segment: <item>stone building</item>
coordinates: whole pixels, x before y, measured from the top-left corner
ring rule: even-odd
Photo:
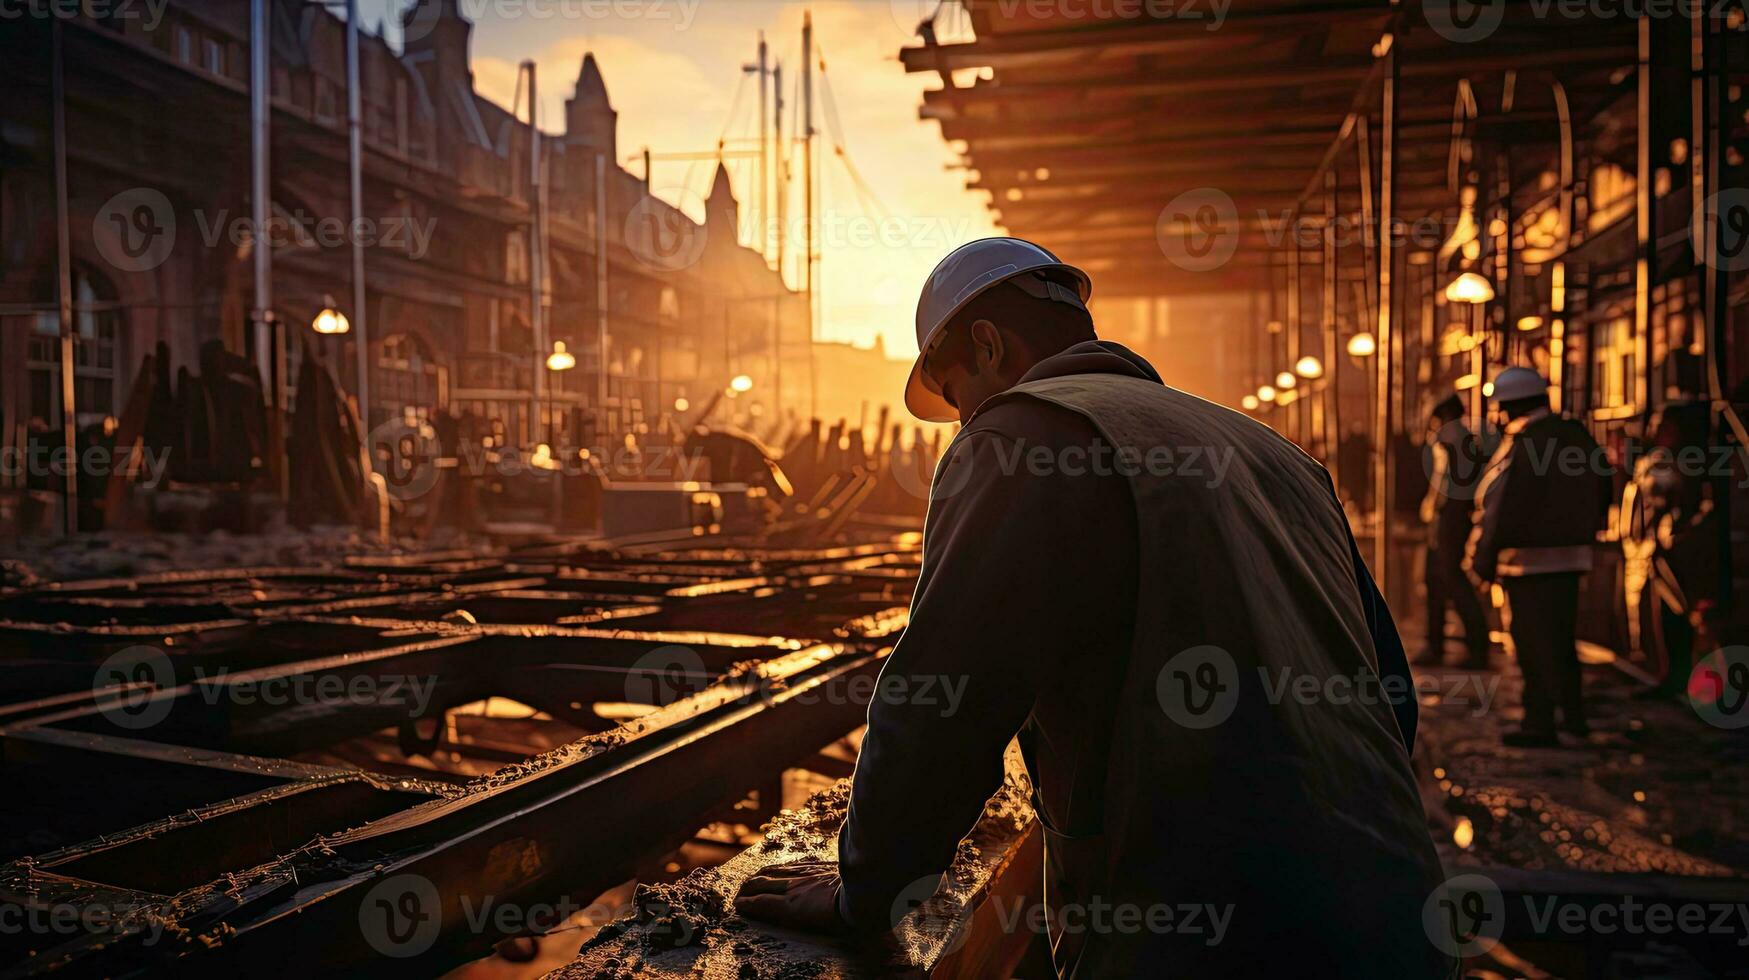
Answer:
[[[592,55],[580,64],[560,132],[544,132],[547,345],[538,350],[530,319],[531,139],[526,121],[475,91],[468,60],[472,26],[453,0],[420,0],[404,12],[402,52],[368,29],[361,41],[364,222],[370,429],[391,421],[463,414],[513,447],[551,440],[584,445],[651,430],[681,397],[695,402],[745,373],[772,418],[807,411],[810,313],[805,295],[790,291],[756,251],[740,246],[740,208],[720,167],[701,224],[650,194],[643,178],[625,169],[607,86]],[[279,373],[294,381],[306,350],[334,365],[342,390],[356,392],[357,333],[319,337],[310,326],[324,308],[352,311],[344,22],[317,4],[272,4],[271,220],[260,239],[271,245],[273,338],[265,361],[250,321],[253,308],[248,4],[225,0],[173,0],[156,16],[146,8],[0,20],[0,271],[0,449],[15,461],[63,440],[55,122],[54,58],[61,52],[67,167],[65,209],[74,310],[71,340],[76,428],[83,432],[124,413],[145,358],[162,344],[168,360],[159,377],[197,376],[215,341],[239,363],[261,365],[269,394]],[[54,492],[57,479],[28,464],[0,471],[0,493]],[[566,344],[577,365],[544,378],[549,410],[531,418],[537,376],[553,341]],[[276,467],[269,458],[255,463],[263,479]],[[572,81],[542,77],[543,91]]]

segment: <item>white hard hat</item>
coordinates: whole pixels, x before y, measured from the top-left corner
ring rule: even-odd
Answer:
[[[936,422],[953,421],[958,417],[952,405],[923,381],[922,362],[940,336],[947,323],[976,297],[1000,283],[1013,279],[1028,293],[1040,299],[1067,303],[1083,308],[1091,292],[1091,282],[1085,272],[1059,261],[1054,254],[1035,244],[1015,238],[997,237],[972,241],[954,250],[936,266],[922,289],[916,313],[916,334],[920,353],[911,370],[905,394],[906,407],[920,419]],[[1051,272],[1072,278],[1077,285],[1074,290],[1042,276]]]
[[[1510,367],[1501,371],[1493,380],[1491,397],[1497,402],[1506,402],[1532,398],[1547,394],[1548,382],[1542,375],[1531,369],[1523,367]]]

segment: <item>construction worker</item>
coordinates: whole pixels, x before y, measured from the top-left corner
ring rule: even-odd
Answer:
[[[1428,525],[1429,535],[1424,576],[1427,590],[1427,642],[1417,664],[1437,666],[1444,662],[1446,606],[1455,606],[1463,629],[1466,652],[1462,667],[1479,670],[1488,669],[1489,633],[1487,620],[1478,593],[1463,568],[1465,549],[1471,533],[1474,491],[1484,462],[1476,438],[1465,423],[1463,401],[1454,394],[1437,404],[1430,414],[1428,447],[1431,469],[1428,492],[1421,509],[1421,520]]]
[[[906,632],[883,666],[881,690],[920,693],[872,701],[836,863],[806,862],[769,869],[745,882],[736,901],[741,913],[794,927],[882,934],[936,884],[1004,777],[1004,748],[1018,734],[1045,839],[1048,940],[1060,976],[1448,976],[1454,964],[1430,942],[1421,913],[1442,877],[1408,759],[1417,720],[1406,659],[1390,614],[1358,554],[1326,471],[1291,443],[1249,417],[1165,386],[1146,360],[1094,334],[1087,276],[1034,244],[998,237],[961,246],[935,267],[917,309],[918,356],[905,397],[917,417],[964,424],[935,473],[925,529],[923,564]],[[922,696],[927,681],[962,685],[958,701]]]
[[[1606,519],[1612,472],[1584,426],[1551,410],[1546,379],[1531,369],[1511,366],[1494,378],[1491,396],[1506,419],[1503,439],[1488,463],[1478,487],[1476,517],[1466,561],[1472,574],[1483,582],[1500,582],[1506,594],[1508,626],[1524,681],[1523,720],[1519,729],[1503,736],[1508,745],[1529,747],[1558,745],[1556,711],[1558,704],[1561,729],[1580,737],[1588,734],[1575,641],[1580,578],[1591,568],[1596,534]]]

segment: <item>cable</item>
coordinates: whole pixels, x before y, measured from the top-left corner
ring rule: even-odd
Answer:
[[[834,154],[841,162],[851,179],[855,190],[862,203],[882,219],[890,218],[890,213],[874,190],[855,165],[849,153],[839,113],[822,49],[820,58],[821,86],[824,105],[824,114],[832,139]]]

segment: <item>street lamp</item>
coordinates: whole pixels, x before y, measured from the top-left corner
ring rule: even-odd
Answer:
[[[1373,334],[1363,330],[1350,338],[1347,343],[1347,352],[1350,356],[1361,358],[1373,356],[1377,350],[1377,343]]]
[[[754,384],[750,376],[742,374],[734,377],[730,382],[729,387],[731,391],[738,393],[744,393],[749,391],[753,388]]]
[[[1256,396],[1260,401],[1266,403],[1275,401],[1277,396],[1277,392],[1275,388],[1265,383],[1258,390]]]
[[[1275,385],[1277,389],[1284,390],[1292,389],[1297,384],[1297,380],[1294,374],[1288,371],[1283,371],[1278,374],[1275,379]]]
[[[1474,272],[1463,272],[1446,287],[1444,292],[1447,300],[1453,302],[1475,304],[1485,303],[1494,299],[1496,293],[1490,282],[1484,277]]]
[[[1307,355],[1300,358],[1294,366],[1294,372],[1301,377],[1310,381],[1321,377],[1324,371],[1322,363],[1315,356]]]
[[[1247,411],[1255,411],[1260,407],[1261,403],[1259,397],[1253,394],[1246,394],[1241,400],[1242,407]]]
[[[546,365],[549,370],[556,372],[566,371],[575,367],[576,361],[574,355],[568,352],[565,342],[555,340],[553,350],[546,359]]]
[[[313,319],[312,328],[316,333],[324,335],[338,335],[347,333],[350,329],[350,323],[344,314],[333,308],[334,302],[332,296],[324,296],[325,308]]]

